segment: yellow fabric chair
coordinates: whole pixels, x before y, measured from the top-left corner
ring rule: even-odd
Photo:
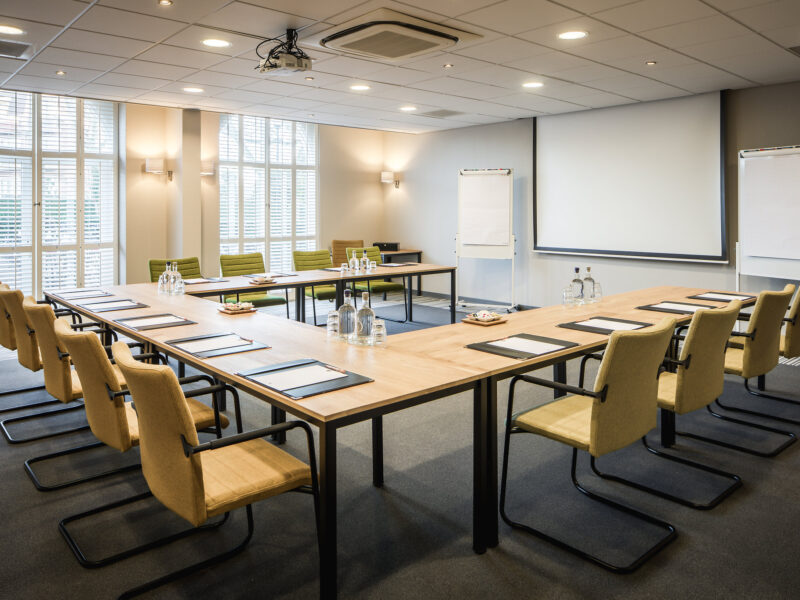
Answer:
[[[292,490],[307,491],[313,493],[315,512],[318,505],[318,489],[313,437],[307,424],[297,420],[200,445],[186,402],[175,375],[168,366],[143,364],[134,360],[127,346],[116,342],[112,348],[113,355],[127,381],[139,416],[140,446],[143,473],[151,491],[161,503],[193,525],[200,526],[210,518],[245,506],[249,531],[243,543],[222,555],[181,570],[126,592],[122,597],[129,597],[157,587],[169,581],[218,562],[244,549],[253,532],[252,503]],[[261,438],[285,430],[301,427],[306,433],[310,460],[308,465]]]
[[[785,333],[781,336],[780,347],[780,354],[786,358],[795,358],[800,356],[800,293],[797,293],[791,305],[788,316],[784,319],[786,323],[785,328]]]
[[[500,514],[507,524],[549,541],[608,570],[624,573],[633,571],[674,539],[676,530],[670,524],[584,489],[577,480],[576,469],[578,449],[590,453],[592,465],[596,458],[627,446],[646,435],[657,424],[657,374],[672,336],[675,324],[675,318],[665,318],[659,324],[640,330],[612,332],[592,391],[525,375],[514,376],[510,385],[500,495]],[[506,511],[509,454],[511,433],[534,433],[573,447],[571,474],[574,486],[586,496],[666,530],[666,534],[645,553],[627,565],[616,565],[524,524],[512,521]],[[520,380],[564,391],[570,395],[515,415],[513,407],[515,387]]]
[[[349,247],[360,248],[364,247],[364,241],[363,240],[332,240],[331,245],[331,255],[334,266],[341,266],[342,263],[347,263],[349,260],[346,249]]]
[[[722,394],[724,383],[724,362],[725,348],[741,307],[741,302],[734,301],[724,308],[697,311],[693,316],[678,359],[665,358],[665,363],[674,369],[661,372],[658,379],[657,405],[662,411],[681,415],[703,408],[708,408]],[[697,502],[614,475],[601,472],[594,462],[593,469],[598,476],[630,486],[695,509],[707,510],[716,506],[741,486],[741,480],[737,475],[658,450],[647,443],[645,435],[641,442],[654,455],[730,480],[730,484],[708,502]]]
[[[299,272],[302,271],[315,270],[329,268],[333,266],[330,254],[328,250],[308,251],[301,251],[295,250],[293,254],[294,269]],[[313,323],[317,325],[316,307],[315,300],[335,300],[336,294],[336,289],[335,285],[316,285],[305,289],[305,295],[312,298]]]
[[[729,343],[725,356],[725,373],[737,375],[743,378],[745,388],[751,395],[799,405],[798,401],[769,394],[750,388],[749,379],[757,377],[759,390],[764,390],[766,374],[779,364],[782,325],[795,288],[793,284],[787,284],[783,291],[762,291],[759,295],[751,315],[740,314],[740,318],[749,322],[746,333],[733,332],[734,338],[733,343]],[[781,417],[768,413],[726,405],[718,400],[718,405],[730,411],[750,414],[792,424],[800,425],[800,420]],[[742,342],[738,343],[739,337],[744,338]]]
[[[183,279],[202,278],[199,259],[198,257],[187,257],[189,258],[171,259],[149,259],[149,269],[151,277],[151,282],[158,282],[160,276],[165,270],[168,262],[173,264],[177,262],[178,271]]]
[[[225,277],[254,274],[266,272],[263,256],[260,252],[236,255],[220,255],[221,276]],[[250,302],[257,307],[262,307],[286,304],[286,315],[289,319],[288,289],[285,289],[285,298],[262,292],[251,292],[225,296],[224,301],[235,300],[245,302]]]
[[[117,365],[112,364],[97,335],[90,332],[73,331],[69,323],[59,318],[54,325],[55,333],[61,345],[66,348],[82,380],[87,418],[93,434],[100,441],[40,457],[36,462],[47,460],[104,446],[110,447],[121,452],[126,452],[139,444],[139,430],[138,417],[132,402],[126,402],[127,388],[123,374]],[[86,567],[100,567],[134,555],[153,547],[154,541],[101,559],[88,559],[67,528],[70,523],[132,503],[152,497],[148,492],[63,519],[58,526],[79,562]],[[225,415],[217,416],[212,408],[200,402],[193,397],[188,397],[187,404],[191,420],[197,430],[211,430],[219,436],[221,432],[217,427],[227,427],[229,422]],[[46,489],[58,489],[123,472],[142,468],[137,462],[124,467],[51,486]],[[178,380],[182,385],[202,381],[213,384],[213,379],[207,376],[194,376]],[[187,392],[196,395],[214,393],[220,386],[213,385]],[[140,354],[132,357],[138,360],[153,358],[152,354]]]

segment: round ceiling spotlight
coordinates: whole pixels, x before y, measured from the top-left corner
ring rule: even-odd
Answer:
[[[451,63],[447,63],[443,65],[443,68],[448,69],[453,68],[454,65]]]
[[[544,83],[536,81],[530,81],[532,82],[527,82],[522,84],[522,87],[527,88],[538,88],[543,87]]]
[[[158,0],[158,4],[161,6],[170,6],[173,4],[173,0]]]
[[[564,40],[573,40],[585,38],[589,34],[585,31],[567,31],[559,34],[557,38]]]
[[[312,76],[306,76],[305,79],[307,81],[313,81],[314,79],[314,77]]]
[[[204,88],[194,87],[185,87],[184,86],[183,91],[189,93],[200,93],[204,92]]]
[[[213,38],[203,40],[202,42],[205,46],[217,48],[226,48],[231,46],[231,43],[225,40]]]
[[[412,112],[417,110],[417,106],[407,105],[405,106],[400,107],[400,110],[404,112]]]
[[[350,86],[350,89],[354,91],[365,91],[370,89],[370,86],[363,84],[356,84]]]
[[[59,70],[54,73],[58,76],[65,76],[66,74],[67,73],[63,70]]]
[[[653,66],[657,64],[657,61],[651,60],[647,60],[645,64],[648,66]]]
[[[23,30],[17,27],[9,25],[0,25],[0,34],[15,35],[20,35],[25,34]]]

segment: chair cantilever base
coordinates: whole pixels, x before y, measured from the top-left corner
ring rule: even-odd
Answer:
[[[32,458],[25,461],[24,466],[26,472],[32,481],[37,490],[42,491],[52,491],[62,489],[83,483],[96,480],[117,474],[141,469],[141,465],[138,463],[94,474],[87,476],[53,484],[46,484],[41,481],[32,467],[35,463],[70,455],[101,447],[107,447],[103,442],[96,442]]]
[[[703,510],[711,510],[743,485],[739,476],[710,466],[660,451],[648,445],[645,435],[641,441],[646,449],[656,456],[722,477],[732,480],[731,484],[708,502],[700,503],[630,480],[614,475],[602,472],[597,468],[595,456],[591,458],[591,467],[594,473],[601,478],[623,484],[694,509]]]
[[[591,554],[525,524],[513,521],[507,515],[505,507],[508,464],[508,450],[511,431],[507,428],[502,470],[500,497],[500,513],[503,520],[510,526],[536,536],[576,555],[605,569],[618,574],[630,574],[659,552],[676,538],[677,533],[674,527],[668,523],[652,516],[589,491],[582,487],[576,476],[576,467],[578,450],[573,448],[571,468],[571,476],[573,484],[579,491],[591,499],[602,503],[621,512],[634,516],[639,520],[653,524],[667,531],[665,535],[645,552],[627,565],[615,565],[597,556]]]
[[[777,434],[788,438],[786,441],[771,451],[760,451],[755,449],[692,433],[683,431],[676,431],[677,435],[694,439],[719,446],[760,457],[769,458],[776,456],[798,440],[796,435],[791,432],[774,428],[756,423],[730,417],[714,412],[709,405],[706,407],[709,413],[716,418],[743,426],[768,432]],[[717,401],[715,402],[724,408],[727,408]]]
[[[761,385],[764,379],[764,375],[759,378],[759,390],[753,390],[749,385],[749,380],[745,379],[744,382],[744,387],[749,394],[762,398],[770,399],[791,404],[800,406],[800,400],[793,399],[772,394],[765,393],[761,391],[763,388]]]
[[[46,411],[41,411],[37,413],[6,419],[0,422],[0,429],[10,444],[22,443],[41,440],[90,429],[88,425],[85,425],[34,436],[23,438],[14,438],[8,430],[8,424],[25,421],[36,418],[43,418],[76,410],[83,409],[85,405],[81,402],[77,405]]]

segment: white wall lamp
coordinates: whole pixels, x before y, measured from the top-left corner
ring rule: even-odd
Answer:
[[[165,170],[165,158],[146,158],[145,163],[145,172],[151,174],[163,174],[166,172],[168,176],[168,180],[172,182],[173,170]]]
[[[215,176],[215,165],[213,160],[202,160],[201,163],[200,176]]]
[[[399,175],[392,171],[381,171],[381,183],[394,183],[395,188],[399,188]]]

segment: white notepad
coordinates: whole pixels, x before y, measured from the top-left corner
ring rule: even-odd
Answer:
[[[377,266],[394,267],[407,266],[408,263],[395,263],[392,262],[388,263],[383,263]]]
[[[163,325],[186,321],[183,318],[172,315],[165,315],[149,318],[145,317],[138,319],[127,320],[123,321],[123,324],[130,327],[137,328],[155,325]]]
[[[535,355],[539,355],[564,349],[564,346],[556,344],[549,343],[513,336],[508,338],[487,343],[487,345],[523,352]]]
[[[204,278],[200,277],[202,278],[197,278],[183,279],[184,283],[187,284],[196,284],[207,283],[211,282],[211,280]]]
[[[77,299],[95,297],[106,296],[107,292],[100,290],[89,289],[85,290],[75,290],[60,292],[52,292],[66,299]]]
[[[331,369],[319,364],[313,364],[307,366],[290,369],[264,373],[250,376],[250,378],[279,391],[284,391],[296,388],[312,385],[346,377],[347,374]]]
[[[721,301],[744,300],[748,300],[752,298],[751,296],[720,293],[709,292],[707,293],[699,294],[694,297],[704,299]]]
[[[657,304],[651,305],[652,308],[659,308],[684,311],[693,313],[699,310],[713,308],[708,306],[699,306],[679,303],[667,302],[662,302]]]
[[[252,344],[252,340],[246,340],[235,334],[219,336],[171,344],[176,347],[187,352],[196,353],[223,349]]]
[[[85,303],[79,303],[79,305],[91,309],[104,309],[102,310],[113,308],[134,308],[138,307],[138,303],[131,300],[122,300],[120,301],[116,301]]]
[[[584,321],[575,322],[578,325],[599,328],[614,331],[620,330],[624,331],[640,329],[647,326],[633,323],[626,323],[599,318],[594,318]]]

